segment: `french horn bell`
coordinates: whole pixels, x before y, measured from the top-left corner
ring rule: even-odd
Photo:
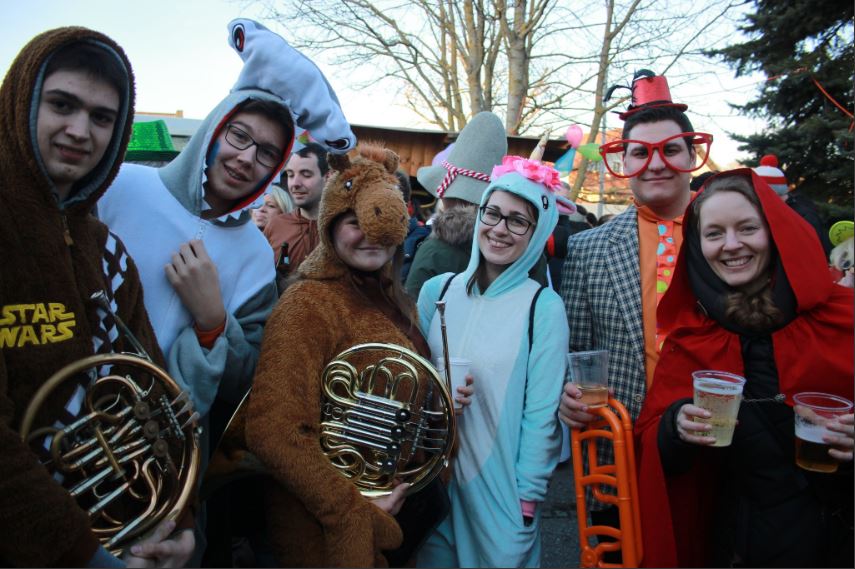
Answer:
[[[143,351],[140,355],[121,353],[93,355],[68,364],[51,376],[38,390],[23,413],[19,433],[50,473],[75,499],[80,507],[88,513],[93,531],[105,548],[118,557],[128,545],[152,531],[162,520],[179,518],[192,494],[198,477],[200,453],[197,418],[187,393]],[[59,424],[42,408],[57,397],[68,397],[70,382],[77,382],[83,377],[86,385],[78,418],[66,426]],[[116,318],[120,328],[126,335],[131,332]],[[139,350],[142,346],[134,339],[129,342]]]
[[[322,388],[320,445],[333,466],[356,485],[365,497],[375,497],[390,494],[397,480],[411,484],[409,493],[416,493],[434,479],[448,463],[455,438],[456,424],[451,396],[447,386],[430,362],[408,349],[392,344],[369,343],[355,346],[339,354],[323,371]]]

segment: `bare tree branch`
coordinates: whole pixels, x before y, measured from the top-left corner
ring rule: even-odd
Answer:
[[[625,81],[640,66],[668,74],[672,85],[692,78],[682,66],[718,40],[711,32],[713,24],[727,18],[742,0],[721,0],[693,5],[691,12],[674,10],[669,0],[607,0],[583,6],[561,0],[261,0],[268,7],[269,19],[280,23],[291,43],[347,73],[349,81],[366,89],[391,88],[400,94],[402,101],[421,118],[443,130],[459,131],[473,114],[487,109],[504,116],[508,134],[539,132],[544,126],[575,122],[590,128],[586,141],[594,142],[605,116],[617,102],[601,102],[609,83]],[[581,187],[585,175],[579,175],[575,187]],[[584,159],[579,171],[588,171]]]

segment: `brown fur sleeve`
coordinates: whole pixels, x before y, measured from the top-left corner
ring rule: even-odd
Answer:
[[[379,550],[394,549],[401,541],[401,532],[395,520],[361,496],[355,486],[338,473],[323,454],[319,443],[320,395],[320,379],[323,368],[337,353],[337,340],[348,323],[341,321],[338,296],[342,289],[326,283],[303,281],[292,285],[280,301],[267,323],[248,413],[246,432],[248,446],[271,470],[277,482],[298,499],[323,530],[324,543],[305,545],[323,547],[325,564],[329,566],[373,566],[381,559]]]
[[[19,567],[50,566],[84,566],[95,553],[98,543],[89,526],[88,517],[66,490],[56,483],[10,425],[13,414],[13,404],[7,396],[7,379],[6,367],[0,350],[0,448],[2,452],[0,459],[0,560]]]

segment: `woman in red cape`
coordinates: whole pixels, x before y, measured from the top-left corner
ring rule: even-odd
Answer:
[[[640,500],[645,566],[663,567],[722,566],[852,566],[852,445],[852,415],[836,423],[835,457],[842,461],[836,474],[819,474],[799,469],[794,462],[792,395],[802,391],[820,391],[853,399],[853,291],[833,284],[816,232],[748,168],[719,174],[707,182],[687,210],[682,247],[672,284],[658,308],[658,323],[670,332],[662,348],[654,379],[635,428],[638,453]],[[758,229],[768,235],[768,264],[750,282],[732,288],[718,275],[729,270],[704,258],[700,214],[705,206],[712,209],[713,193],[733,193],[740,184],[746,207],[733,209],[733,218],[751,211],[761,214]],[[689,424],[693,392],[691,371],[712,368],[739,374],[747,380],[731,447],[708,447],[709,437],[694,436]],[[743,258],[754,260],[750,248]],[[746,318],[756,312],[764,318]]]

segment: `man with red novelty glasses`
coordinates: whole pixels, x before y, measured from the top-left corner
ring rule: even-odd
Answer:
[[[666,78],[643,69],[637,73],[632,84],[632,101],[628,109],[618,116],[625,121],[622,139],[603,145],[600,152],[611,175],[629,180],[635,204],[606,225],[574,235],[569,239],[560,292],[565,302],[570,330],[570,351],[605,349],[609,351],[609,383],[615,398],[625,405],[635,421],[652,378],[664,335],[656,327],[656,308],[671,279],[682,239],[681,218],[691,198],[690,175],[705,164],[712,138],[709,134],[695,132],[685,112],[687,105],[672,103]],[[565,385],[558,416],[571,428],[581,428],[594,418],[580,400],[582,395],[577,385],[571,382]],[[617,526],[617,507],[597,511],[598,504],[589,504],[593,523]],[[612,446],[600,445],[599,462],[611,464],[614,460]]]

